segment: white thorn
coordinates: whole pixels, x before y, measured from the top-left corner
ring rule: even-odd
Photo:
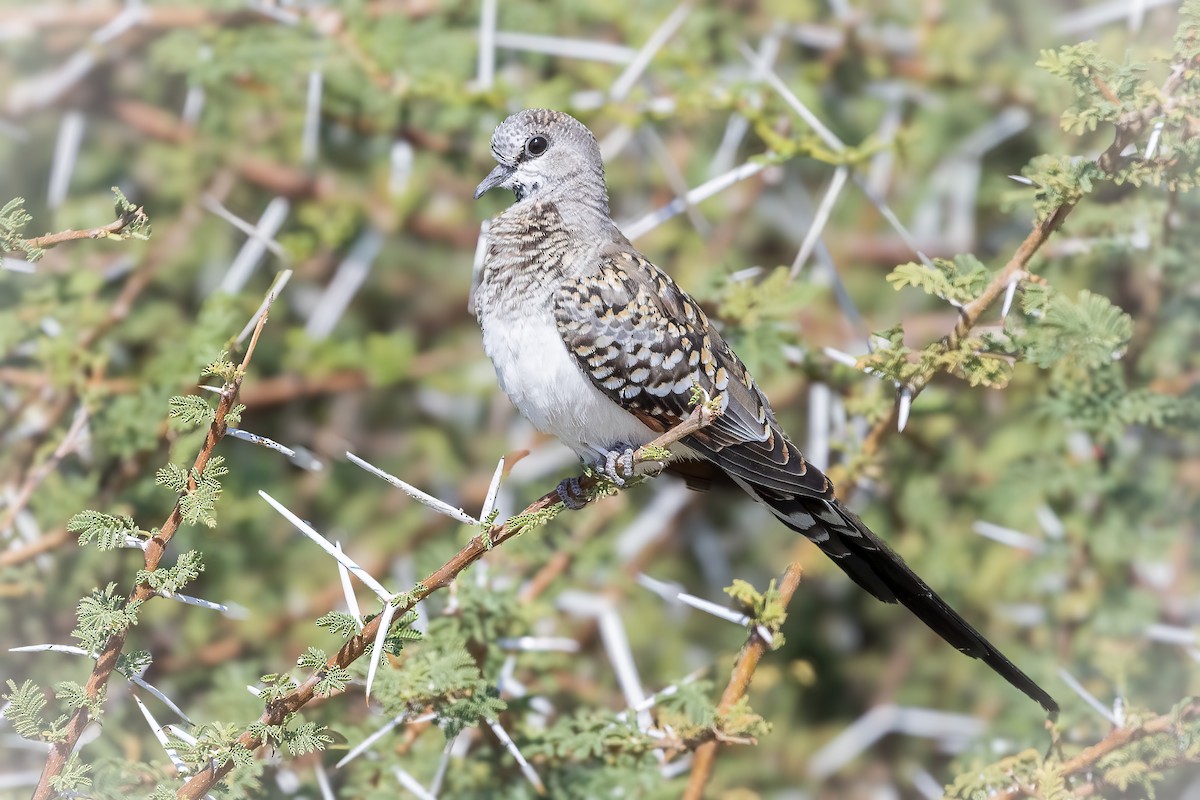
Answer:
[[[609,94],[614,101],[624,99],[645,70],[653,58],[670,37],[676,32],[691,12],[691,3],[686,0],[676,7],[672,12],[653,32],[631,62],[613,84]]]
[[[130,682],[146,690],[158,699],[180,718],[183,721],[190,726],[196,725],[168,696],[139,676],[131,674],[128,678]]]
[[[230,426],[227,426],[226,433],[234,438],[249,442],[266,448],[274,450],[290,458],[296,455],[295,451],[275,441],[263,436]]]
[[[382,613],[379,627],[377,631],[366,680],[365,695],[369,701],[372,685],[379,665],[383,658],[384,646],[392,620],[398,607],[389,601],[385,601],[385,606]]]
[[[1002,304],[1001,315],[1001,319],[1004,320],[1007,318],[1013,302],[1020,277],[1019,274],[1013,276],[1006,287],[1004,299]]]
[[[908,385],[901,388],[898,400],[897,421],[897,428],[898,432],[903,432],[907,424],[911,409],[913,398],[913,391]]]
[[[678,595],[678,599],[684,603],[718,618],[723,619],[739,626],[746,627],[751,621],[750,617],[718,604],[681,591]]]
[[[280,294],[291,278],[293,273],[292,269],[285,269],[277,274],[263,300],[255,312],[239,334],[236,341],[240,345],[256,326],[261,316]]]
[[[408,712],[402,712],[351,749],[345,756],[336,763],[335,768],[339,769],[363,753],[373,744],[404,721]]]
[[[520,752],[511,738],[497,720],[485,720],[493,732],[517,762],[526,779],[535,787],[539,794],[545,794],[545,788],[537,773]]]
[[[400,489],[417,501],[443,514],[469,525],[479,525],[480,521],[472,517],[460,508],[456,508],[433,496],[384,471],[348,451],[345,456],[353,463]]]
[[[54,644],[39,644],[9,648],[9,652],[58,652],[84,656],[92,656],[87,651],[75,646]]]
[[[361,618],[362,614],[358,603],[357,598],[350,580],[350,575],[349,571],[339,559],[338,564],[339,575],[348,611],[354,617],[357,628],[361,631],[364,626]],[[340,552],[342,551],[340,542],[335,542],[335,548]]]
[[[504,471],[505,459],[501,456],[490,483],[480,514],[479,518],[481,522],[486,520],[492,513],[495,507]]]
[[[365,584],[383,601],[387,601],[393,596],[379,582],[364,569],[331,543],[327,539],[264,491],[259,490],[259,495],[265,500],[301,532],[344,566]]]
[[[1058,674],[1063,680],[1074,691],[1095,711],[1115,726],[1120,727],[1118,720],[1108,708],[1086,689],[1064,668],[1058,668]]]
[[[434,796],[427,791],[412,775],[396,764],[393,768],[393,772],[400,784],[420,800],[437,800]]]
[[[179,756],[177,752],[171,745],[163,729],[135,692],[132,696],[146,720],[154,736],[163,748],[176,770],[181,774],[189,774],[190,770],[188,766]]]
[[[1160,120],[1154,126],[1145,149],[1144,158],[1146,160],[1152,159],[1157,150],[1160,138],[1164,128],[1164,121]]]

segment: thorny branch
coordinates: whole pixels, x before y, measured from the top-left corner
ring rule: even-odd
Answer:
[[[144,225],[149,220],[142,206],[138,206],[120,214],[114,221],[105,225],[83,230],[68,229],[63,231],[22,240],[23,249],[28,248],[32,250],[45,249],[70,241],[118,237],[129,228],[137,228]]]
[[[740,653],[732,674],[717,707],[717,715],[727,714],[745,694],[760,660],[771,645],[758,634],[753,627],[748,638]],[[703,743],[696,751],[687,788],[683,796],[685,800],[702,800],[705,787],[713,769],[718,746],[723,743],[719,738]],[[779,588],[779,603],[786,608],[800,583],[803,569],[799,561],[793,561],[786,569]]]
[[[979,322],[984,312],[1001,297],[1011,282],[1018,279],[1040,249],[1061,226],[1077,204],[1066,200],[1035,225],[1008,261],[979,296],[961,308],[959,319],[953,330],[937,345],[945,352],[953,351]],[[1161,91],[1161,96],[1168,99],[1136,112],[1131,112],[1119,121],[1112,144],[1096,159],[1097,166],[1107,175],[1118,171],[1123,150],[1171,103],[1170,99],[1184,80],[1184,64],[1174,66]],[[883,443],[898,430],[899,403],[892,406],[888,414],[877,422],[865,438],[860,453],[859,464],[869,463],[878,453]],[[935,375],[935,368],[931,367],[913,377],[906,388],[915,399]],[[847,470],[830,470],[830,476],[836,484],[856,477]]]
[[[451,558],[416,585],[412,591],[397,597],[392,602],[396,609],[391,618],[397,620],[431,594],[450,585],[459,574],[490,550],[513,538],[534,525],[531,516],[563,505],[557,491],[551,491],[536,500],[512,518],[477,534]],[[719,413],[701,402],[683,422],[637,450],[634,455],[634,463],[658,462],[662,450],[711,423]],[[269,704],[259,721],[266,725],[278,725],[314,699],[322,671],[317,671],[285,696]],[[375,640],[384,615],[375,616],[334,655],[325,663],[328,669],[344,669],[361,657]],[[234,763],[230,760],[221,766],[214,765],[191,777],[177,792],[178,800],[199,800],[232,769]],[[602,479],[588,473],[578,478],[585,499],[580,500],[585,504],[594,499],[592,491],[600,486]],[[260,747],[264,741],[247,731],[239,737],[238,743],[250,750]]]
[[[1169,734],[1177,730],[1180,723],[1200,715],[1200,700],[1194,700],[1186,706],[1136,725],[1115,728],[1097,743],[1085,749],[1059,766],[1059,771],[1064,780],[1084,773],[1089,774],[1088,783],[1071,788],[1072,795],[1077,797],[1090,795],[1099,791],[1104,785],[1102,777],[1090,775],[1092,769],[1107,755],[1131,743],[1151,736]],[[1020,798],[1041,796],[1036,790],[1019,785],[994,795],[995,800],[1016,800]]]
[[[202,474],[217,445],[225,436],[227,415],[238,401],[238,393],[269,313],[269,307],[260,317],[234,379],[223,387],[215,414],[202,446],[193,464],[191,476]],[[91,717],[86,706],[78,709],[68,722],[64,739],[52,745],[47,760],[33,796],[33,800],[49,800],[56,795],[51,781],[61,773]],[[110,635],[99,653],[86,685],[87,697],[96,699],[107,684],[125,644],[129,629],[125,628]],[[157,533],[147,541],[144,559],[144,571],[151,572],[157,568],[171,539],[182,521],[182,496]],[[144,602],[156,594],[148,583],[140,583],[132,589],[125,604]],[[193,476],[188,483],[188,491],[196,490],[196,482]]]
[[[961,308],[958,323],[939,345],[947,352],[955,349],[978,323],[984,312],[1000,298],[1011,281],[1018,279],[1038,251],[1061,226],[1077,203],[1065,201],[1035,225],[1008,261],[979,296]],[[1185,64],[1175,65],[1161,92],[1164,102],[1127,115],[1117,125],[1114,141],[1097,159],[1096,163],[1105,174],[1116,173],[1122,152],[1163,110],[1183,81]],[[755,668],[769,645],[752,631],[722,695],[718,711],[726,711],[746,693]],[[684,800],[701,800],[713,768],[718,742],[713,740],[698,748]],[[857,464],[867,464],[877,455],[884,442],[898,430],[899,403],[892,405],[889,413],[874,426],[864,440]],[[786,606],[799,583],[803,568],[797,560],[787,567],[781,586],[780,600]],[[858,475],[840,465],[828,471],[832,482],[847,486],[840,494],[844,502],[853,491]],[[907,387],[914,399],[935,375],[931,368],[913,378]]]

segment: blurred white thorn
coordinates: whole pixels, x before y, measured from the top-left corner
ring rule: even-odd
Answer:
[[[1005,320],[1009,314],[1021,276],[1020,272],[1013,275],[1006,287],[1005,293],[1001,310],[1001,319]]]
[[[858,359],[853,355],[832,347],[824,347],[823,352],[831,359],[836,362],[852,368],[858,369]]]
[[[1062,680],[1094,710],[1116,727],[1121,727],[1117,718],[1107,706],[1102,703],[1065,669],[1060,667],[1058,673]]]
[[[907,424],[911,409],[913,398],[913,390],[908,385],[901,387],[898,400],[897,421],[897,428],[898,432],[903,432]]]
[[[393,772],[400,784],[420,800],[437,800],[436,797],[428,792],[423,785],[418,782],[415,777],[396,764],[393,768]]]
[[[672,12],[653,32],[631,62],[613,84],[609,94],[614,101],[624,99],[657,53],[684,22],[691,11],[691,3],[686,0],[676,7]]]
[[[1012,174],[1007,176],[1009,179],[1026,186],[1035,187],[1040,186],[1036,182],[1029,178],[1024,176]]]
[[[479,89],[486,90],[492,88],[494,81],[496,41],[497,7],[497,0],[483,0],[481,7],[479,33],[479,57],[476,83]]]
[[[517,762],[524,776],[539,794],[546,794],[546,789],[537,773],[521,753],[510,736],[497,720],[486,720],[488,725],[496,736]]]
[[[308,74],[305,114],[301,142],[301,159],[304,164],[311,166],[317,161],[319,142],[319,127],[321,103],[323,84],[323,74],[321,70],[315,69]]]
[[[1159,120],[1154,126],[1151,134],[1147,143],[1144,155],[1144,160],[1149,160],[1153,158],[1158,146],[1161,135],[1165,124],[1163,120]]]
[[[47,206],[51,209],[57,209],[66,198],[82,140],[85,126],[85,117],[81,111],[73,109],[64,114],[60,125],[51,167],[50,178],[47,196]]]
[[[364,740],[354,747],[336,763],[335,767],[339,769],[363,753],[373,744],[404,721],[407,716],[407,712],[401,712],[386,724],[368,736]]]
[[[336,800],[336,796],[333,791],[328,775],[320,759],[316,759],[314,769],[315,775],[322,800]]]
[[[976,520],[972,525],[972,529],[976,534],[1016,549],[1023,550],[1036,555],[1044,552],[1046,545],[1042,540],[1023,532],[981,520]]]

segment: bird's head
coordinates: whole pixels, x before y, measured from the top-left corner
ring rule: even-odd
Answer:
[[[498,126],[491,139],[491,149],[498,164],[478,186],[474,195],[477,199],[493,188],[506,188],[513,191],[518,201],[542,198],[557,200],[568,198],[601,201],[607,209],[602,160],[597,142],[588,128],[568,114],[548,109],[526,109],[510,116]]]

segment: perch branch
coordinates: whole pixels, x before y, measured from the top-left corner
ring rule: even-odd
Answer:
[[[536,500],[512,518],[477,534],[451,558],[414,587],[412,591],[398,598],[391,619],[397,620],[431,594],[451,584],[460,573],[480,558],[491,548],[501,545],[535,524],[529,516],[557,507],[562,508],[562,502],[556,491],[551,491]],[[709,424],[718,413],[700,403],[684,421],[636,451],[634,457],[635,464],[656,461],[655,450],[668,447]],[[288,694],[269,704],[259,721],[267,725],[277,725],[314,699],[316,687],[320,680],[319,672],[310,676]],[[344,644],[340,650],[327,661],[326,669],[344,669],[361,657],[376,639],[384,614],[376,616]],[[197,800],[205,795],[226,775],[233,765],[231,760],[222,765],[205,769],[190,778],[177,792],[178,800]],[[579,483],[587,498],[602,480],[589,474],[579,477]],[[246,731],[239,737],[238,743],[252,751],[263,744],[260,738]]]

